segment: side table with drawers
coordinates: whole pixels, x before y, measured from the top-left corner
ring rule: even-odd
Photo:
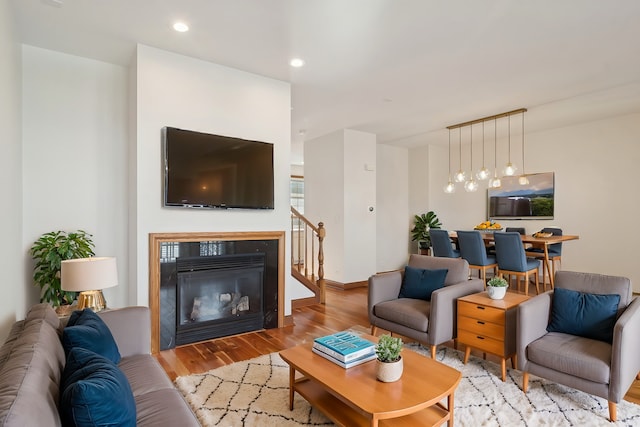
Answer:
[[[512,366],[516,368],[516,307],[531,297],[512,292],[507,292],[503,300],[492,300],[486,292],[482,292],[457,299],[457,336],[458,344],[464,344],[466,348],[464,361],[466,365],[472,348],[501,357],[502,382],[506,380],[506,359],[510,357]]]

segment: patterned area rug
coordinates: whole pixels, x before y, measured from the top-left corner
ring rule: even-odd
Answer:
[[[522,376],[518,370],[508,370],[507,381],[503,383],[500,379],[500,365],[471,356],[468,365],[462,364],[463,354],[449,347],[441,347],[436,355],[438,360],[461,371],[464,375],[455,393],[455,426],[633,426],[640,425],[640,406],[624,401],[618,405],[618,423],[609,423],[607,401],[530,375],[529,392],[525,395],[520,388]],[[276,352],[250,360],[215,369],[203,374],[186,376],[176,379],[176,384],[198,416],[203,426],[276,426],[280,427],[301,426],[334,426],[327,418],[296,394],[293,412],[288,409],[288,367]],[[406,346],[428,357],[428,350],[414,343]]]

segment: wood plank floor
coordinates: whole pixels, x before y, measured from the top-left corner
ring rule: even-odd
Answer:
[[[326,297],[327,301],[326,305],[312,305],[293,310],[294,325],[283,328],[267,330],[207,341],[160,352],[156,357],[171,379],[194,373],[201,373],[221,366],[289,348],[298,344],[311,341],[316,337],[353,327],[358,327],[363,330],[369,330],[366,305],[367,297],[367,288],[357,288],[349,290],[339,290],[328,288]],[[640,404],[640,381],[636,380],[624,399]]]

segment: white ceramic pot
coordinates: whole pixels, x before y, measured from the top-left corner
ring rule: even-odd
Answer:
[[[394,362],[382,362],[376,358],[376,371],[377,379],[382,382],[393,382],[398,380],[401,378],[403,371],[403,360],[401,356],[398,361]]]
[[[506,293],[507,289],[507,287],[501,287],[487,286],[487,291],[490,298],[496,300],[503,299]]]

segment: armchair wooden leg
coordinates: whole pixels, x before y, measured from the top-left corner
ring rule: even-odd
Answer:
[[[377,332],[377,327],[374,325],[372,325],[371,328],[371,335],[376,336]]]
[[[612,422],[616,422],[617,420],[617,407],[616,403],[609,401],[608,403],[609,409],[609,413],[610,421]]]
[[[528,387],[529,375],[527,371],[523,372],[523,378],[522,389],[524,393],[527,393]]]
[[[432,345],[430,346],[431,354],[431,358],[435,360],[436,358],[436,351],[437,347],[436,345]]]

